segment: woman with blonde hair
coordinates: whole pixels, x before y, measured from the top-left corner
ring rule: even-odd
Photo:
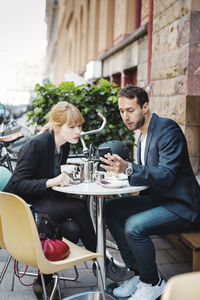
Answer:
[[[70,144],[77,144],[79,140],[84,120],[80,111],[73,105],[67,102],[60,102],[51,109],[49,116],[49,121],[44,127],[41,133],[33,137],[24,145],[20,151],[16,167],[13,174],[4,191],[16,194],[23,198],[25,201],[33,206],[35,212],[46,214],[61,226],[62,235],[66,238],[76,243],[80,237],[87,250],[96,251],[96,237],[88,210],[84,201],[78,198],[74,198],[68,195],[54,191],[51,187],[60,186],[64,186],[69,185],[72,179],[64,173],[61,173],[60,166],[66,163],[70,148]]]

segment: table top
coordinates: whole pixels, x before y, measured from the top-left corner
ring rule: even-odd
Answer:
[[[132,193],[141,191],[146,189],[148,187],[146,186],[130,186],[128,182],[128,180],[124,181],[125,185],[120,188],[113,188],[106,186],[106,187],[101,185],[101,184],[95,182],[89,183],[81,183],[76,185],[72,184],[69,185],[64,187],[53,187],[53,190],[60,192],[72,194],[86,195],[101,196],[115,195]]]

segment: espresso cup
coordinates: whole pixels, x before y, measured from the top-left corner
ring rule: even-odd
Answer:
[[[105,172],[101,171],[95,171],[93,175],[93,178],[95,182],[101,182],[101,180],[105,178]]]
[[[61,165],[61,171],[62,173],[66,173],[71,179],[75,180],[76,178],[77,168],[79,168],[75,165]]]

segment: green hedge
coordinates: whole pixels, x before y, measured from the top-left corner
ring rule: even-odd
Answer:
[[[32,100],[33,110],[27,113],[28,123],[31,125],[43,126],[48,120],[48,115],[51,107],[60,101],[67,101],[77,106],[84,116],[85,122],[83,125],[83,131],[86,131],[99,128],[101,124],[102,120],[97,116],[97,112],[101,112],[106,117],[107,121],[106,127],[104,129],[101,133],[95,135],[85,136],[85,140],[88,147],[91,142],[94,146],[98,146],[104,142],[110,140],[119,140],[124,142],[129,148],[131,154],[133,149],[134,139],[134,135],[126,127],[122,121],[119,112],[117,102],[118,101],[117,94],[120,88],[119,88],[114,84],[110,84],[107,80],[101,79],[98,84],[90,87],[85,85],[75,86],[73,82],[63,82],[57,86],[50,83],[42,85],[36,84],[35,89],[36,97]],[[82,146],[80,142],[75,147],[73,151],[81,153],[82,151]]]

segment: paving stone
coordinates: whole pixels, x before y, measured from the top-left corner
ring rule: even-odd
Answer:
[[[167,280],[173,276],[183,273],[191,272],[192,270],[192,265],[189,263],[183,263],[177,264],[178,263],[174,264],[167,264],[159,265],[158,268],[161,274],[164,278],[166,280]]]
[[[77,287],[76,290],[72,288],[69,288],[62,290],[62,292],[64,296],[64,297],[68,297],[76,294],[87,292],[93,290],[92,286],[91,288],[85,287]]]
[[[1,292],[0,297],[1,300],[37,300],[37,298],[33,292],[19,291],[21,292]]]
[[[192,262],[192,251],[181,251],[175,248],[173,249],[169,249],[165,252],[168,252],[171,257],[173,257],[176,262],[179,263],[188,262]]]
[[[160,237],[156,237],[152,238],[152,241],[156,249],[170,249],[175,247],[169,242],[169,241],[164,238]]]
[[[176,262],[171,255],[169,255],[168,251],[164,250],[157,250],[156,253],[156,263],[159,264],[175,263]]]

